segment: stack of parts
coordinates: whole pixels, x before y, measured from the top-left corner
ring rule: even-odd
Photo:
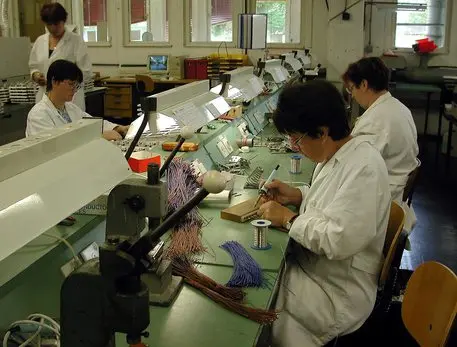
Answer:
[[[9,87],[9,92],[11,103],[22,104],[31,103],[35,103],[35,96],[38,90],[38,88],[36,84],[32,82],[27,82],[23,83],[18,83],[14,84]]]
[[[249,306],[244,303],[245,293],[239,288],[229,288],[219,284],[210,278],[198,271],[192,263],[186,258],[175,258],[173,261],[173,274],[184,277],[184,281],[207,296],[212,300],[230,311],[238,314],[260,324],[269,324],[275,321],[278,317],[278,311],[260,309]]]
[[[91,78],[84,81],[84,89],[85,91],[89,91],[93,89],[94,87],[94,80],[95,79]]]
[[[9,95],[9,89],[7,85],[3,85],[1,86],[0,87],[0,104],[4,103],[3,104],[8,102],[10,98]]]
[[[246,182],[244,186],[244,189],[259,189],[260,181],[263,173],[263,169],[260,167],[256,167],[253,172],[249,175]]]

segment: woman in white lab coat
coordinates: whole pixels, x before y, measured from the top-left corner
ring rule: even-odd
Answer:
[[[29,66],[32,79],[40,86],[36,98],[36,103],[41,100],[45,92],[47,70],[52,62],[61,59],[67,60],[75,63],[83,71],[84,80],[90,79],[92,66],[89,57],[86,45],[80,36],[65,29],[65,24],[68,14],[62,5],[58,3],[43,4],[40,15],[43,22],[46,26],[48,32],[38,37],[35,42],[31,51],[29,59]],[[84,88],[80,88],[74,97],[73,101],[80,109],[85,110]]]
[[[392,199],[401,204],[404,189],[409,175],[418,165],[417,157],[419,151],[417,141],[417,130],[410,110],[388,92],[389,70],[378,56],[377,57],[363,58],[349,66],[343,77],[348,92],[366,111],[358,118],[352,131],[353,136],[369,136],[384,159],[388,170]],[[410,216],[410,223],[415,223],[415,218],[411,212]],[[408,206],[404,204],[404,209]]]
[[[49,68],[47,74],[47,92],[43,97],[30,111],[27,118],[26,137],[32,136],[44,131],[73,122],[77,121],[85,117],[92,117],[83,111],[75,104],[71,102],[75,94],[80,87],[83,80],[83,75],[81,71],[74,63],[64,60],[57,60],[52,63]],[[122,138],[128,130],[128,126],[121,126],[105,121],[103,123],[103,137],[108,140],[117,140]]]
[[[260,217],[271,221],[273,225],[285,228],[290,236],[284,273],[281,279],[276,307],[281,312],[272,329],[272,345],[284,347],[322,346],[337,336],[347,334],[359,328],[371,313],[375,302],[379,274],[383,259],[382,252],[389,215],[391,201],[386,166],[378,151],[364,138],[351,138],[343,100],[335,87],[328,82],[316,80],[286,88],[280,95],[277,110],[272,120],[280,133],[287,134],[292,148],[318,163],[310,186],[295,188],[279,181],[274,181],[268,185],[268,201],[261,205],[258,212]],[[286,206],[295,206],[297,213]]]

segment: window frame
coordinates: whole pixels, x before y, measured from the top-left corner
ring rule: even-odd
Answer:
[[[301,49],[305,48],[310,49],[312,48],[313,16],[312,14],[313,8],[313,0],[301,0],[301,11],[300,40],[298,43],[267,43],[267,48],[276,49],[293,49]],[[256,13],[256,0],[246,0],[251,13]]]
[[[184,0],[184,47],[207,47],[216,48],[220,46],[223,41],[202,41],[192,42],[191,37],[191,28],[190,24],[191,20],[190,3],[191,0]],[[232,0],[232,41],[226,43],[227,48],[236,48],[237,44],[238,30],[238,14],[244,13],[244,1],[248,0]]]
[[[107,41],[103,42],[84,41],[84,7],[83,0],[73,0],[68,10],[66,6],[67,12],[68,12],[73,24],[77,25],[79,28],[79,34],[83,40],[87,47],[112,47],[112,37],[110,34],[112,31],[112,22],[110,13],[109,8],[110,8],[109,1],[106,2],[106,12],[107,26],[108,34]],[[67,4],[66,0],[63,5]]]
[[[123,33],[123,46],[126,47],[173,47],[170,39],[171,37],[171,32],[172,30],[169,22],[168,29],[168,41],[158,42],[153,42],[131,41],[130,39],[131,31],[130,33],[131,17],[131,0],[126,1],[124,0],[122,2],[122,13],[123,21],[122,19]],[[166,11],[169,11],[169,5],[168,0],[166,0]]]
[[[446,0],[446,16],[444,45],[440,48],[438,48],[430,54],[448,54],[450,51],[451,22],[452,20],[453,1],[449,0]],[[395,47],[395,41],[397,26],[397,12],[392,12],[392,27],[390,31],[392,33],[390,46],[392,47],[393,52],[404,53],[414,53],[413,48],[401,47]]]

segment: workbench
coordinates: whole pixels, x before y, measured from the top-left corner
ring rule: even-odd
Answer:
[[[247,346],[256,345],[261,332],[261,326],[218,305],[197,290],[185,284],[171,307],[150,307],[150,324],[147,330],[151,335],[143,341],[150,346],[168,347],[182,345],[191,347],[214,346]],[[59,268],[71,258],[71,254],[64,244],[42,235],[0,263],[0,306],[0,331],[5,330],[12,321],[25,318],[30,313],[39,312],[55,317],[59,317],[60,289],[63,278]],[[253,228],[248,222],[243,224],[220,219],[220,210],[229,205],[219,203],[202,203],[199,207],[201,213],[210,223],[202,229],[202,240],[208,252],[198,259],[198,269],[220,283],[226,283],[233,272],[233,264],[230,255],[218,247],[224,242],[234,240],[240,242],[261,266],[271,285],[267,288],[247,290],[247,302],[257,308],[269,308],[288,240],[287,233],[271,228],[268,235],[272,248],[268,250],[255,250],[250,247],[253,241]],[[198,152],[179,153],[183,157],[189,160],[197,158],[209,169],[215,169],[215,162],[221,160],[221,155],[216,150],[215,145],[220,136],[225,136],[236,149],[236,139],[239,135],[237,127],[241,122],[246,122],[255,133],[262,137],[276,134],[276,130],[258,113],[267,112],[271,102],[277,100],[278,91],[268,96],[258,97],[245,111],[243,117],[230,123],[215,120],[211,123],[216,129],[204,129],[192,139],[200,144]],[[264,169],[264,176],[268,176],[276,165],[281,164],[277,178],[298,185],[309,182],[315,164],[303,157],[301,174],[289,174],[291,153],[272,154],[266,147],[253,147],[249,153],[232,153],[251,160],[249,172],[260,166]],[[70,227],[57,226],[48,232],[67,238],[77,253],[94,241],[101,243],[106,235],[104,217],[99,216],[77,215],[77,223]],[[235,176],[234,192],[241,195],[233,198],[230,204],[235,204],[257,195],[256,189],[243,190],[247,176]],[[127,346],[125,335],[116,334],[117,346]],[[162,155],[162,159],[170,154],[158,146],[153,150]]]

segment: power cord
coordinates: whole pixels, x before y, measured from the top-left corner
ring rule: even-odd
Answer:
[[[42,314],[36,313],[28,316],[26,320],[20,320],[15,322],[11,324],[3,339],[3,347],[8,347],[8,342],[10,339],[13,340],[15,334],[21,333],[26,334],[33,334],[18,346],[21,347],[26,347],[37,339],[37,346],[40,347],[41,345],[41,335],[46,330],[48,335],[50,331],[53,334],[57,342],[60,342],[60,325],[56,321],[51,318],[47,316]],[[30,325],[37,327],[36,331],[27,331],[30,329]]]
[[[71,245],[65,238],[55,235],[47,233],[42,234],[51,238],[53,238],[62,242],[67,246],[72,253],[73,256],[76,261],[79,261],[79,259],[74,249]]]

